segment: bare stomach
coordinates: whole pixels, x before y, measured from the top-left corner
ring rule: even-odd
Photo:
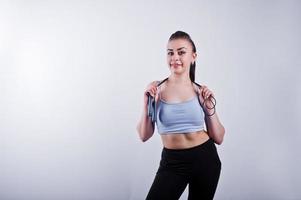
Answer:
[[[174,134],[175,133],[169,134],[162,134],[161,137],[164,148],[165,147],[169,149],[181,149],[190,148],[201,144],[205,142],[209,139],[209,137],[206,131],[202,130],[200,131],[190,133],[182,134],[184,133]]]

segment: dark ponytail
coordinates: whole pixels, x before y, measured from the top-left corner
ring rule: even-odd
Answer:
[[[192,47],[192,50],[195,54],[196,52],[196,48],[194,43],[189,35],[189,34],[186,33],[182,31],[177,31],[171,35],[169,39],[169,41],[177,39],[185,39],[191,43]],[[190,64],[190,70],[189,75],[192,82],[196,81],[195,80],[195,66],[196,66],[195,62]]]
[[[189,75],[192,82],[195,82],[195,62],[193,63],[191,63],[190,68]]]

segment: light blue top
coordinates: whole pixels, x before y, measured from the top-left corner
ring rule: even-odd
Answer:
[[[170,103],[165,101],[160,98],[157,104],[157,115],[156,119],[158,134],[187,133],[194,132],[204,130],[205,115],[201,106],[197,94],[191,99],[183,102],[177,103]]]

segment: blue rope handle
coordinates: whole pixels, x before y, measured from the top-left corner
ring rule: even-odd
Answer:
[[[151,121],[154,122],[156,121],[156,105],[155,98],[150,95],[150,93],[147,93],[148,99],[148,117],[151,117]]]

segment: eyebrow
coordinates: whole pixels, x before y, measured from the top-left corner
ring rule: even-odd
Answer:
[[[178,48],[177,50],[186,49],[188,48],[185,47],[180,47],[182,48]],[[167,51],[173,51],[173,49],[167,49]]]

